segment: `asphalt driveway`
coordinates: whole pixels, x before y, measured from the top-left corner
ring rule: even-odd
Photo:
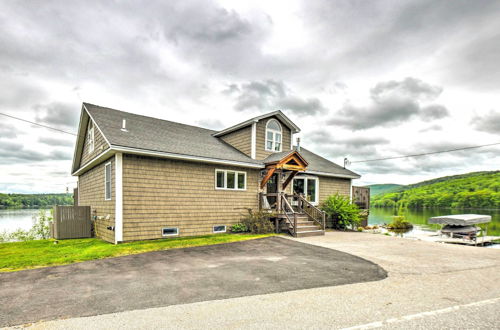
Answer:
[[[15,325],[42,320],[95,315],[131,310],[279,292],[380,280],[387,276],[385,270],[371,262],[343,252],[277,237],[218,245],[152,252],[141,254],[86,262],[70,265],[0,274],[0,326]]]

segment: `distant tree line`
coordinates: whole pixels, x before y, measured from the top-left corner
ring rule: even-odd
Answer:
[[[424,208],[444,207],[449,208],[493,208],[500,209],[500,171],[492,172],[479,172],[450,177],[446,177],[420,183],[413,185],[403,187],[397,191],[378,195],[372,198],[372,206],[377,207],[405,207],[417,209]]]
[[[72,194],[4,194],[0,193],[0,208],[43,208],[50,207],[56,205],[73,205],[73,199]]]

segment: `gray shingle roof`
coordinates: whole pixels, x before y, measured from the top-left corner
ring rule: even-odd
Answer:
[[[211,136],[215,131],[207,129],[135,114],[85,103],[84,105],[111,145],[186,155],[259,164],[262,162],[253,159],[218,138]],[[121,131],[122,119],[126,120],[127,132]]]
[[[151,151],[170,153],[181,155],[202,157],[260,165],[280,160],[292,151],[286,151],[272,154],[264,160],[255,160],[236,149],[219,138],[213,136],[217,131],[130,113],[86,103],[84,106],[111,145]],[[300,154],[309,164],[306,172],[319,172],[343,176],[359,177],[359,175],[336,164],[306,149],[301,147]],[[126,122],[127,133],[121,130],[123,118]]]
[[[320,156],[302,147],[301,147],[299,152],[303,157],[309,164],[307,168],[306,172],[322,172],[339,175],[346,176],[361,177],[359,175]]]

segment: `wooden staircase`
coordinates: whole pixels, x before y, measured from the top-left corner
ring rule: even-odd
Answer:
[[[278,202],[280,212],[284,217],[284,223],[288,231],[292,236],[297,237],[319,236],[325,234],[326,218],[326,214],[308,201],[301,195],[293,194],[295,195],[288,195],[284,193],[280,194],[279,203]],[[292,207],[288,199],[293,198],[298,202],[296,208]]]
[[[321,236],[325,234],[325,232],[320,224],[319,224],[314,221],[310,220],[308,215],[304,213],[296,213],[297,221],[297,227],[295,231],[295,237]]]

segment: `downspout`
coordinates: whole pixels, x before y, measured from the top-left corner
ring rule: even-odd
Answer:
[[[115,156],[115,244],[123,241],[123,153],[116,153]]]

